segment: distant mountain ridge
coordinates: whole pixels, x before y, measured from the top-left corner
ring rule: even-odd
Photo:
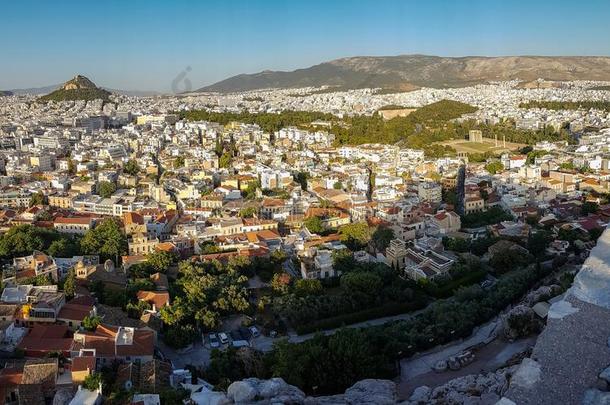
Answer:
[[[286,88],[335,86],[339,89],[351,89],[375,87],[398,91],[407,91],[422,87],[446,88],[451,87],[461,87],[494,81],[518,79],[526,81],[530,81],[540,78],[559,81],[576,80],[589,80],[610,81],[610,57],[598,56],[525,56],[483,57],[477,56],[455,57],[445,57],[422,55],[377,56],[363,56],[343,58],[288,72],[280,71],[265,71],[253,74],[241,74],[201,88],[196,91],[234,92],[270,88]]]

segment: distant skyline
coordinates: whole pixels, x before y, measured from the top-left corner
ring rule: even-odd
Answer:
[[[83,74],[100,86],[125,90],[149,90],[170,92],[173,80],[188,67],[187,77],[195,89],[241,73],[254,73],[264,70],[292,70],[343,57],[358,56],[387,56],[403,54],[423,54],[443,56],[474,56],[544,55],[561,56],[610,56],[609,1],[506,1],[346,1],[254,1],[126,1],[110,0],[105,2],[59,1],[24,1],[3,3],[0,30],[0,89],[39,87],[62,83],[77,74]]]

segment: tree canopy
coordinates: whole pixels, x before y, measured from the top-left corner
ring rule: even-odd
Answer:
[[[81,249],[84,254],[100,255],[102,259],[112,259],[116,262],[120,256],[126,254],[127,250],[127,240],[120,223],[118,219],[114,218],[105,218],[97,225],[92,229],[88,230],[81,240]]]

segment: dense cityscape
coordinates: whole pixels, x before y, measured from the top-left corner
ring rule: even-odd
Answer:
[[[540,0],[525,8],[499,2],[341,2],[173,2],[80,4],[69,0],[52,5],[26,0],[6,5],[0,37],[3,61],[0,65],[0,405],[340,405],[593,405],[610,403],[610,149],[610,56],[604,33],[610,3],[578,5]],[[556,29],[569,18],[571,30]]]

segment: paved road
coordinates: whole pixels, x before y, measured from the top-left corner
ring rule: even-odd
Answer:
[[[511,342],[507,342],[500,339],[497,339],[475,351],[475,361],[459,370],[455,371],[449,370],[442,373],[438,373],[430,371],[405,380],[404,379],[398,383],[399,399],[407,399],[412,393],[415,388],[425,385],[431,388],[434,388],[444,384],[453,379],[472,374],[478,374],[492,372],[505,365],[508,360],[514,355],[525,351],[529,348],[534,346],[537,338],[536,336]]]
[[[498,320],[493,320],[475,330],[471,336],[464,340],[458,341],[445,346],[437,347],[412,357],[401,360],[401,380],[406,381],[422,374],[432,371],[432,367],[440,360],[445,360],[449,357],[468,349],[473,346],[493,340],[495,336],[493,333],[497,325]]]

